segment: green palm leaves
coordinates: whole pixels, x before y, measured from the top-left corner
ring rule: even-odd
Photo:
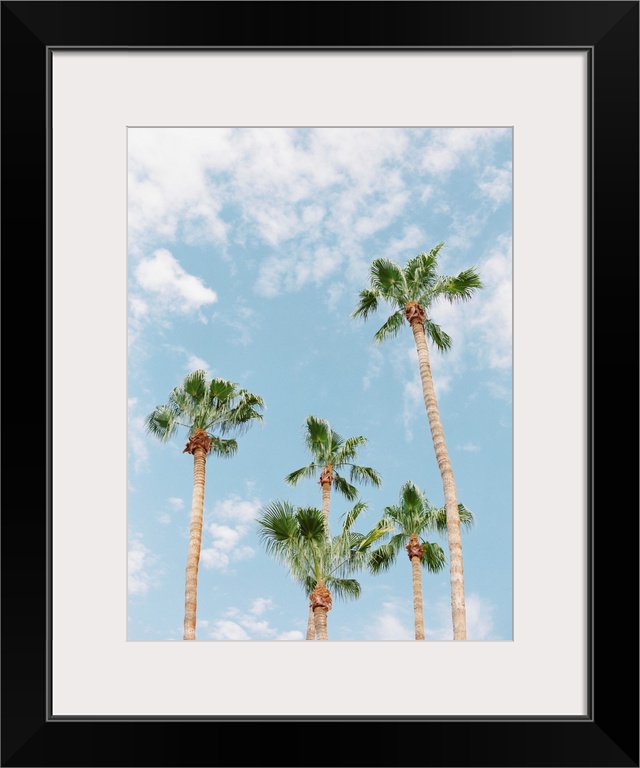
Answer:
[[[382,521],[366,534],[356,533],[353,528],[361,512],[366,509],[366,503],[360,502],[344,515],[342,525],[338,535],[331,537],[325,536],[325,519],[322,511],[312,507],[295,507],[288,502],[278,500],[264,506],[257,520],[259,527],[259,535],[267,553],[287,568],[291,577],[303,587],[313,610],[317,640],[327,640],[326,616],[332,605],[332,595],[345,599],[354,599],[360,596],[360,584],[350,576],[367,565],[369,552],[372,545],[390,530],[389,525]]]
[[[433,532],[447,533],[446,509],[433,507],[419,488],[411,482],[407,482],[401,487],[399,503],[384,508],[380,526],[391,531],[390,539],[371,552],[368,562],[369,569],[374,575],[386,570],[396,561],[399,554],[405,549],[411,564],[414,611],[415,640],[425,640],[422,588],[421,567],[432,573],[436,573],[444,568],[446,563],[445,553],[439,545],[424,538],[425,534]],[[465,528],[473,524],[473,517],[463,504],[459,504],[459,514],[461,523]]]
[[[396,562],[398,556],[407,545],[411,535],[419,537],[422,548],[421,566],[430,572],[436,573],[444,567],[446,560],[443,550],[437,544],[429,543],[423,536],[428,533],[446,534],[446,509],[432,506],[421,490],[411,482],[407,482],[401,488],[399,502],[384,508],[381,524],[394,532],[387,542],[381,545],[371,553],[369,567],[372,573],[379,573],[387,569]],[[466,528],[472,527],[474,521],[473,515],[461,502],[458,506],[461,523]]]
[[[184,427],[189,433],[204,432],[208,434],[210,439],[209,450],[221,457],[230,457],[237,452],[237,440],[223,437],[230,433],[241,435],[256,421],[261,421],[263,417],[259,410],[264,409],[264,402],[262,398],[240,387],[236,383],[219,378],[207,380],[205,370],[196,370],[185,377],[181,383],[171,391],[167,403],[158,406],[146,417],[145,426],[148,432],[164,443],[174,436],[180,427]]]
[[[479,275],[474,269],[464,270],[454,276],[441,276],[437,274],[437,257],[445,243],[440,243],[428,253],[421,253],[406,262],[404,268],[389,259],[379,258],[372,262],[369,275],[370,287],[359,292],[359,302],[351,317],[367,319],[378,310],[381,302],[386,302],[394,310],[374,336],[374,340],[379,343],[398,334],[405,319],[408,305],[415,303],[424,309],[426,316],[424,320],[426,334],[440,350],[445,351],[451,347],[451,338],[428,318],[430,307],[441,298],[451,303],[469,300],[482,285]]]
[[[373,469],[355,464],[359,448],[367,444],[367,438],[360,436],[344,439],[339,433],[332,429],[328,421],[311,415],[306,418],[304,438],[305,444],[313,459],[311,463],[288,474],[285,479],[288,484],[295,485],[301,480],[313,477],[327,469],[328,473],[324,475],[326,482],[331,483],[348,501],[354,501],[357,496],[357,489],[351,483],[355,482],[377,486],[381,484],[380,474]],[[339,471],[344,469],[348,470],[348,479]]]

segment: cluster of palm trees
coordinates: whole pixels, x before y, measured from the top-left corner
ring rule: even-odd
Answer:
[[[446,565],[446,555],[439,545],[422,537],[432,530],[446,535],[449,553],[453,640],[466,640],[466,626],[461,529],[473,523],[473,515],[459,501],[434,389],[427,339],[441,352],[451,348],[451,339],[433,320],[429,312],[437,300],[468,301],[482,284],[476,269],[467,269],[452,277],[437,274],[438,253],[445,244],[441,243],[427,253],[422,252],[402,266],[384,257],[373,260],[369,271],[369,287],[361,291],[352,317],[366,319],[385,304],[393,311],[374,335],[376,344],[398,335],[406,320],[414,336],[425,405],[446,504],[440,510],[432,506],[418,486],[409,480],[401,488],[398,504],[387,506],[377,524],[364,535],[352,529],[367,505],[360,500],[343,516],[339,534],[332,536],[330,526],[331,487],[352,503],[358,495],[354,482],[379,486],[382,480],[375,470],[355,464],[358,449],[368,441],[362,436],[345,439],[324,420],[311,415],[306,419],[305,442],[313,461],[286,476],[286,482],[295,486],[301,479],[319,476],[323,506],[299,508],[279,499],[264,506],[257,519],[259,533],[267,552],[284,564],[303,589],[309,601],[307,639],[328,640],[327,617],[334,596],[346,599],[358,597],[362,588],[352,575],[365,568],[375,575],[391,566],[404,546],[411,562],[416,640],[424,640],[421,569],[436,572]],[[185,582],[184,640],[195,640],[198,568],[201,548],[204,502],[206,459],[210,454],[227,459],[237,452],[237,437],[263,418],[264,400],[233,382],[218,378],[209,381],[201,369],[186,376],[171,392],[167,403],[156,407],[144,422],[149,433],[162,441],[170,440],[182,426],[187,432],[186,452],[193,456],[193,489],[189,545]]]

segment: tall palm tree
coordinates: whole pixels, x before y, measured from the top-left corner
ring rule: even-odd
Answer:
[[[466,615],[460,522],[455,481],[439,411],[432,376],[427,338],[442,352],[451,348],[451,339],[432,319],[429,313],[434,304],[443,299],[452,303],[469,300],[482,285],[479,275],[474,269],[467,269],[454,276],[437,275],[437,256],[444,244],[440,243],[428,253],[421,253],[407,261],[404,267],[386,258],[375,259],[370,266],[370,287],[359,292],[359,302],[351,317],[366,319],[378,310],[380,302],[386,302],[394,311],[374,335],[374,342],[379,343],[398,334],[406,320],[412,330],[417,352],[422,389],[437,462],[442,479],[447,519],[447,532],[449,551],[453,633],[456,640],[466,640]]]
[[[338,536],[327,537],[323,511],[312,507],[295,507],[288,502],[277,500],[264,506],[258,515],[259,535],[267,552],[288,568],[290,574],[304,589],[309,598],[315,625],[315,634],[318,640],[328,640],[327,625],[327,612],[332,609],[333,596],[353,600],[361,595],[361,585],[350,575],[366,566],[370,546],[388,532],[387,524],[379,523],[366,534],[355,533],[352,529],[359,515],[366,507],[366,503],[358,502],[344,517]]]
[[[425,640],[421,567],[432,573],[440,571],[446,564],[445,554],[440,545],[422,538],[423,534],[434,531],[446,534],[446,509],[433,507],[419,488],[410,481],[402,485],[398,504],[386,507],[383,511],[382,524],[392,528],[391,538],[372,551],[369,562],[369,569],[375,574],[388,569],[396,560],[401,550],[406,549],[411,564],[414,613],[415,640]],[[467,528],[473,523],[473,515],[461,502],[458,506],[461,524]]]
[[[364,467],[354,463],[359,448],[367,443],[367,438],[360,436],[352,437],[345,440],[339,433],[333,430],[327,420],[311,415],[305,421],[304,442],[312,458],[312,462],[286,476],[286,482],[295,486],[301,479],[313,477],[319,472],[318,483],[321,487],[322,497],[322,509],[328,536],[330,531],[329,520],[331,490],[332,484],[349,501],[354,501],[357,496],[357,490],[338,470],[349,468],[349,480],[380,487],[381,481],[379,473],[370,467]],[[307,631],[307,639],[315,639],[315,624],[312,611],[310,608]]]
[[[241,435],[255,422],[262,420],[263,399],[232,382],[219,378],[207,380],[205,370],[196,370],[185,377],[181,383],[172,390],[167,403],[156,407],[145,419],[146,431],[163,442],[168,441],[182,427],[186,430],[188,439],[183,452],[193,455],[193,487],[189,545],[186,569],[185,592],[184,640],[195,640],[196,628],[197,581],[201,547],[205,488],[206,458],[210,453],[221,458],[228,458],[236,454],[238,447],[236,440],[225,436],[230,434]]]

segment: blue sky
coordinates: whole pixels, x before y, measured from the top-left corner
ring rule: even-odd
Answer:
[[[372,336],[388,316],[383,311],[366,321],[351,319],[372,260],[383,255],[400,263],[443,242],[438,268],[446,275],[475,266],[485,286],[469,303],[436,305],[432,316],[454,340],[446,355],[430,348],[436,394],[460,500],[474,513],[476,525],[462,533],[468,640],[512,641],[512,134],[511,128],[129,128],[128,132],[128,640],[182,640],[184,585],[193,476],[193,457],[182,453],[187,436],[183,431],[164,445],[145,433],[144,419],[188,373],[196,369],[233,381],[265,399],[264,421],[239,438],[239,453],[230,460],[208,458],[203,537],[199,575],[197,641],[304,641],[309,607],[301,588],[265,553],[257,535],[256,514],[270,500],[287,500],[298,506],[321,506],[320,486],[312,479],[289,487],[284,476],[311,461],[302,438],[307,415],[325,419],[342,437],[363,436],[368,440],[357,461],[380,472],[382,487],[359,486],[359,497],[369,505],[357,528],[370,529],[409,479],[422,488],[432,505],[443,506],[444,498],[420,386],[417,355],[409,326],[396,338],[376,346]],[[390,571],[376,576],[358,574],[363,593],[355,603],[335,601],[327,619],[330,641],[412,641],[413,607],[409,558],[400,558]],[[426,640],[452,639],[448,568],[439,574],[422,575]],[[334,493],[330,512],[335,527],[350,505]],[[446,540],[432,536],[446,550]]]

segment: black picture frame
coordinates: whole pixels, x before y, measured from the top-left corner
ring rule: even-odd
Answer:
[[[456,2],[190,2],[55,2],[1,2],[3,258],[7,291],[5,340],[11,353],[6,370],[5,426],[12,469],[5,473],[5,502],[2,518],[2,766],[83,766],[328,765],[610,767],[638,766],[638,542],[637,455],[628,436],[630,424],[637,439],[638,369],[638,1]],[[167,718],[133,717],[54,719],[48,717],[51,598],[50,545],[51,511],[51,373],[49,109],[51,97],[47,63],[52,49],[145,48],[348,48],[581,49],[589,52],[591,85],[589,207],[591,211],[588,273],[589,311],[588,453],[590,462],[588,539],[590,567],[589,714],[584,718],[332,718]],[[435,695],[417,670],[404,670],[397,659],[387,674],[398,674],[402,684],[425,684],[425,696]],[[34,420],[14,406],[23,396],[25,384],[32,389],[28,404],[38,403]],[[286,740],[274,738],[273,727],[282,723],[296,724]],[[347,726],[384,724],[383,728],[349,736]],[[34,465],[43,481],[35,494]],[[69,429],[82,429],[72,418]]]

